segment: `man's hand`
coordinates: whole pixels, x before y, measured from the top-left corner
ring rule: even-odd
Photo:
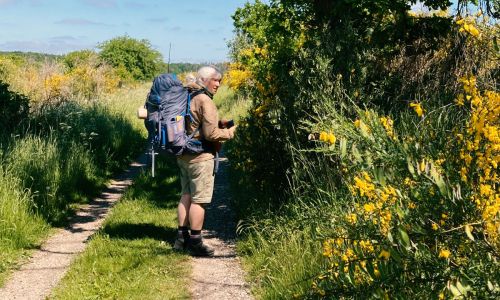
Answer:
[[[230,136],[232,138],[233,138],[237,127],[239,126],[235,125],[229,128]]]
[[[219,128],[223,129],[230,128],[234,126],[234,121],[232,120],[219,120],[218,125]]]

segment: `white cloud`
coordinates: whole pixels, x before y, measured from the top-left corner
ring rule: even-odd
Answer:
[[[0,44],[0,51],[14,51],[33,52],[55,54],[65,54],[72,51],[84,49],[91,49],[96,46],[82,43],[75,39],[71,41],[62,39],[50,39],[46,41],[41,40],[35,41],[24,41],[20,40],[14,41],[9,41]]]
[[[57,24],[71,25],[80,26],[111,26],[111,25],[99,22],[96,22],[85,19],[73,18],[75,19],[65,19],[55,22]]]

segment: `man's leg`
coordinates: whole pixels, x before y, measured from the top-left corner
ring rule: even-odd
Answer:
[[[174,244],[174,250],[184,250],[187,246],[188,241],[190,237],[189,230],[189,218],[191,203],[191,195],[185,192],[181,197],[179,202],[177,211],[178,221],[178,233],[177,238]]]
[[[205,210],[203,206],[199,204],[193,203],[192,203],[190,207],[189,214],[189,222],[191,230],[201,230],[203,227],[205,212]]]
[[[190,208],[189,217],[191,228],[191,232],[189,246],[190,253],[195,256],[213,256],[214,250],[203,243],[201,232],[203,225],[204,221],[205,211],[203,204],[192,203]]]
[[[184,226],[189,226],[189,219],[191,203],[191,195],[187,193],[182,195],[178,205],[177,215],[178,217],[178,223],[179,227]]]

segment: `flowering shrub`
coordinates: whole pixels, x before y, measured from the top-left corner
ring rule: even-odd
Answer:
[[[498,99],[496,77],[498,70],[497,50],[494,37],[498,26],[482,23],[471,17],[454,19],[442,11],[424,17],[405,12],[407,1],[318,1],[312,2],[288,0],[272,2],[267,8],[260,2],[247,6],[235,15],[235,24],[242,37],[237,40],[233,55],[237,65],[252,73],[252,81],[242,85],[254,102],[227,153],[235,170],[238,188],[250,188],[250,199],[239,199],[238,206],[253,205],[252,213],[258,216],[262,208],[270,208],[278,220],[289,218],[289,224],[299,229],[311,228],[311,241],[323,255],[322,266],[314,270],[305,270],[297,284],[310,283],[300,293],[289,295],[285,287],[271,295],[334,299],[399,298],[425,299],[434,298],[497,298],[500,293],[498,254],[499,210],[498,187]],[[263,289],[272,290],[288,275],[266,269],[258,271],[268,274]],[[257,235],[278,231],[271,217],[264,220]],[[434,8],[446,6],[445,1],[425,1]],[[273,249],[273,240],[262,242],[266,247]],[[266,49],[265,56],[253,49]],[[286,237],[275,244],[286,244]],[[280,254],[270,253],[278,261]],[[403,10],[391,10],[396,5]]]

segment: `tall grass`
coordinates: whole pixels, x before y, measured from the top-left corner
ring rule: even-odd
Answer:
[[[3,161],[0,170],[0,285],[5,279],[6,271],[14,266],[19,256],[24,253],[23,249],[29,249],[38,245],[40,238],[47,233],[49,226],[41,217],[34,214],[31,209],[32,197],[30,192],[22,188],[22,184],[18,178],[12,176],[10,171]]]
[[[145,134],[135,115],[136,108],[143,103],[147,90],[140,86],[121,91],[116,95],[111,95],[100,101],[72,101],[68,100],[58,103],[45,105],[30,113],[29,118],[24,120],[9,134],[4,133],[0,142],[2,150],[2,164],[0,182],[0,246],[2,257],[0,268],[0,281],[15,264],[19,262],[19,257],[28,249],[36,247],[52,226],[63,226],[77,203],[84,203],[99,192],[109,176],[123,169],[130,160],[134,158],[142,148]]]
[[[252,102],[236,93],[233,89],[226,85],[222,85],[218,90],[214,97],[214,101],[218,109],[219,114],[219,118],[229,120],[233,119],[236,123],[245,115]]]

